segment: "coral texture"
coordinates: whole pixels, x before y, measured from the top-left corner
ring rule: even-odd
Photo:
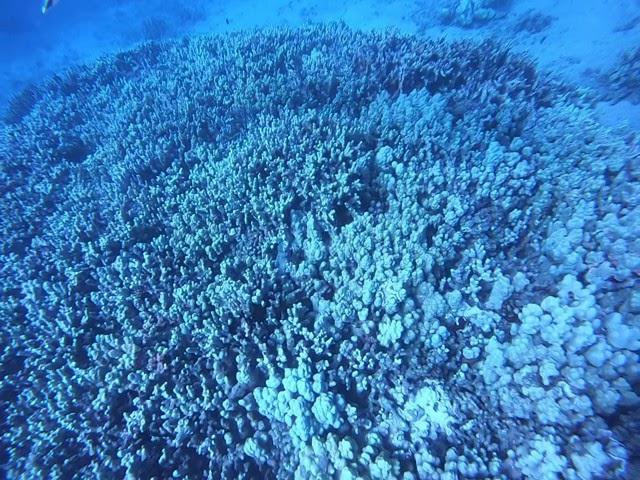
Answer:
[[[445,43],[389,33],[357,33],[339,24],[152,43],[69,71],[20,96],[0,132],[0,265],[2,466],[9,478],[390,478],[417,479],[492,478],[623,478],[638,462],[640,315],[640,168],[634,149],[595,122],[589,104],[570,88],[546,78],[528,61],[493,43]]]
[[[623,54],[609,71],[604,74],[601,79],[606,95],[607,99],[617,102],[623,100],[627,100],[635,104],[640,104],[640,46],[636,46]]]
[[[498,4],[506,2],[498,0],[445,0],[442,4],[438,3],[443,21],[463,27],[472,27],[490,21],[498,16]]]

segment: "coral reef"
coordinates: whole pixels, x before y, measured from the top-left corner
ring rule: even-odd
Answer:
[[[359,33],[337,24],[153,43],[73,69],[24,95],[0,130],[0,259],[2,470],[9,478],[388,478],[419,479],[488,478],[622,478],[638,464],[637,442],[640,335],[640,160],[631,146],[599,125],[578,92],[541,74],[530,62],[493,43],[450,43],[388,33]]]
[[[505,0],[446,0],[442,5],[438,5],[440,9],[440,14],[444,22],[468,28],[485,23],[499,16],[499,11],[498,7],[505,3]]]
[[[531,34],[537,34],[543,32],[548,29],[551,24],[557,19],[551,16],[535,10],[531,9],[520,15],[516,20],[513,30],[514,34],[520,34],[524,32]]]
[[[611,69],[603,75],[601,80],[608,100],[616,102],[623,100],[627,100],[635,104],[640,103],[640,46],[627,50]]]

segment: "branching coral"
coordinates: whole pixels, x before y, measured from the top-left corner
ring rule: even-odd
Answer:
[[[32,92],[0,134],[0,269],[1,357],[3,471],[8,477],[303,478],[520,478],[524,475],[622,476],[625,466],[634,462],[632,426],[637,420],[639,323],[637,214],[640,203],[638,159],[627,145],[595,122],[591,111],[570,88],[550,81],[529,62],[492,43],[446,43],[390,33],[357,33],[339,24],[199,38],[143,46],[68,72]]]

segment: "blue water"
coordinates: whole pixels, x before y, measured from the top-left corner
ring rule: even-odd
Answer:
[[[639,1],[463,0],[320,2],[60,1],[43,15],[37,2],[6,1],[0,19],[0,327],[0,477],[14,479],[136,478],[146,479],[638,479],[640,475],[640,9]]]

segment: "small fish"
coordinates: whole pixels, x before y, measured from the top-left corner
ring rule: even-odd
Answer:
[[[44,0],[42,8],[42,13],[44,14],[52,7],[56,5],[59,1],[60,0]]]

